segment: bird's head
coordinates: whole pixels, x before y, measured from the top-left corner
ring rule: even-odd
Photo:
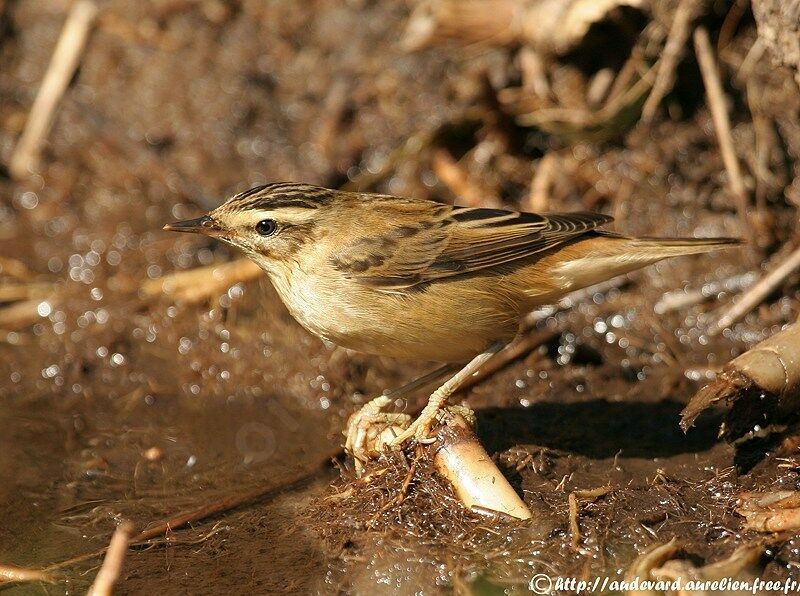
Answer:
[[[171,231],[199,233],[216,238],[242,250],[253,260],[268,272],[275,270],[293,259],[301,247],[319,237],[321,232],[321,225],[336,197],[335,191],[311,185],[294,183],[275,183],[256,187],[232,197],[220,206],[199,218],[167,224],[163,229]]]

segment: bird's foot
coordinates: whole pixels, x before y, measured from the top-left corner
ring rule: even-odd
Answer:
[[[375,457],[388,445],[392,444],[395,437],[406,430],[411,423],[411,415],[400,413],[389,413],[382,410],[390,405],[392,400],[384,395],[372,400],[366,404],[349,418],[345,434],[346,438],[345,449],[354,459],[357,473],[360,477],[366,462]]]
[[[450,416],[462,416],[469,425],[474,428],[476,423],[476,418],[474,412],[469,408],[465,406],[455,405],[450,405],[428,411],[424,410],[416,420],[412,423],[402,432],[393,438],[390,444],[392,448],[398,449],[403,447],[405,443],[412,439],[420,444],[432,444],[436,439],[429,436],[434,424],[436,421],[443,422]]]

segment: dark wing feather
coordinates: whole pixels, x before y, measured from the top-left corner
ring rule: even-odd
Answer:
[[[449,278],[511,263],[549,249],[611,221],[612,217],[593,213],[557,213],[544,215],[492,209],[437,206],[435,215],[413,226],[394,227],[377,236],[365,238],[333,258],[333,265],[363,284],[386,290],[400,290],[441,279]]]

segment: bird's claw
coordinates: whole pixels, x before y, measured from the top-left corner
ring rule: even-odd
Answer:
[[[473,412],[465,406],[447,406],[431,412],[424,411],[413,423],[409,415],[401,413],[389,413],[382,410],[392,402],[389,398],[381,396],[369,402],[349,418],[345,433],[346,437],[345,450],[354,458],[356,470],[360,476],[366,462],[374,458],[387,447],[396,450],[402,449],[409,441],[414,440],[417,444],[426,445],[434,443],[437,439],[429,435],[436,421],[443,422],[450,416],[458,415],[464,418],[471,426],[475,426],[475,417]]]
[[[387,446],[391,444],[399,432],[403,432],[411,423],[411,416],[401,413],[388,413],[381,410],[390,404],[389,398],[379,397],[369,402],[349,418],[345,433],[346,438],[345,449],[354,459],[357,473],[360,475],[366,462],[373,458]]]
[[[435,422],[437,421],[441,423],[445,421],[451,416],[460,416],[464,418],[471,427],[474,427],[476,419],[473,411],[469,408],[465,406],[455,405],[446,406],[437,411],[430,414],[423,413],[400,434],[393,439],[390,446],[395,449],[399,449],[403,447],[405,443],[412,439],[419,444],[429,445],[438,440],[434,437],[429,436]]]
[[[414,439],[417,443],[424,444],[434,443],[436,439],[428,436],[429,435],[433,420],[425,420],[421,416],[408,426],[403,432],[398,435],[391,441],[390,446],[393,449],[401,449],[409,440]]]

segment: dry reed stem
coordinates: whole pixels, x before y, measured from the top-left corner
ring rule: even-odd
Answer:
[[[437,472],[450,482],[459,500],[470,510],[489,511],[523,520],[532,518],[531,511],[514,490],[477,439],[471,427],[463,416],[448,414],[445,422],[436,433],[437,441],[434,445],[434,464]]]
[[[752,272],[738,274],[722,280],[709,282],[698,288],[687,290],[672,290],[663,294],[656,303],[653,310],[657,314],[663,314],[687,308],[714,298],[720,293],[725,292],[741,291],[750,287],[757,281],[757,275]]]
[[[652,570],[662,566],[672,555],[680,549],[675,537],[667,543],[653,545],[636,558],[625,574],[624,579],[631,582],[638,578],[641,580],[648,580]],[[650,590],[628,590],[627,596],[650,596],[656,593]]]
[[[0,564],[0,585],[5,583],[28,582],[39,582],[54,583],[54,579],[52,575],[46,571],[42,570],[23,568],[11,565]]]
[[[650,571],[651,578],[656,581],[679,582],[679,585],[686,585],[688,581],[716,581],[726,578],[734,578],[753,565],[758,561],[764,551],[765,545],[760,541],[755,541],[736,548],[729,557],[703,566],[698,568],[689,560],[678,559],[666,561],[663,565]],[[699,593],[694,591],[688,591],[684,589],[678,593],[686,596]]]
[[[562,55],[575,48],[584,38],[593,25],[606,19],[612,11],[623,6],[645,11],[647,7],[647,0],[423,0],[417,4],[410,17],[402,40],[403,48],[409,51],[419,50],[439,41],[453,39],[465,44],[481,44],[497,46],[527,45],[545,54]]]
[[[33,276],[33,274],[26,264],[21,261],[20,260],[8,257],[0,256],[0,274],[8,275],[22,281],[29,281]]]
[[[534,212],[542,212],[550,210],[549,202],[553,176],[555,172],[558,158],[556,152],[548,152],[541,158],[536,166],[532,179],[530,192],[526,206],[526,210]]]
[[[410,17],[401,40],[402,47],[407,51],[420,50],[438,41],[446,39],[458,39],[466,44],[483,43],[502,46],[516,43],[520,36],[520,14],[526,10],[526,3],[515,0],[423,0],[417,4]]]
[[[459,204],[474,207],[486,206],[487,200],[492,199],[491,194],[475,185],[470,179],[469,174],[464,170],[446,149],[436,149],[433,153],[431,163],[432,168],[437,177],[448,187],[458,199]]]
[[[100,569],[86,596],[112,596],[113,588],[120,576],[122,570],[123,562],[129,546],[130,536],[133,530],[133,525],[126,521],[118,525],[112,536]]]
[[[708,103],[718,140],[723,161],[729,178],[730,188],[734,195],[742,233],[748,238],[752,238],[752,230],[748,215],[748,196],[732,137],[730,120],[720,76],[707,30],[702,25],[694,30],[694,44],[701,73],[704,83]]]
[[[632,48],[631,53],[617,74],[607,95],[605,103],[605,107],[614,102],[629,89],[633,80],[640,71],[645,60],[643,48],[637,45]]]
[[[58,104],[77,68],[98,10],[96,3],[92,0],[77,0],[73,5],[65,23],[39,90],[32,107],[25,127],[9,163],[9,171],[12,177],[19,179],[26,176],[37,167],[42,146],[53,120]]]
[[[236,284],[250,281],[260,278],[263,274],[262,270],[253,262],[245,258],[241,258],[227,263],[210,265],[172,273],[162,277],[144,282],[141,289],[143,295],[147,298],[154,298],[164,295],[183,303],[193,304],[201,302],[221,293]]]
[[[800,529],[800,491],[779,491],[774,493],[742,493],[737,503],[736,512],[745,518],[745,528],[761,532],[773,532],[794,531]]]
[[[758,305],[789,275],[800,267],[800,247],[798,247],[779,265],[754,284],[737,300],[721,314],[709,331],[710,335],[716,335],[740,319]]]
[[[642,121],[646,124],[651,123],[655,116],[660,103],[673,87],[676,78],[675,72],[685,49],[691,30],[690,26],[693,20],[697,17],[701,3],[700,0],[681,0],[676,10],[660,60],[653,88],[642,109]]]
[[[761,392],[767,392],[777,396],[779,400],[778,405],[782,410],[791,409],[800,387],[800,322],[796,322],[782,331],[763,341],[728,363],[716,379],[697,392],[681,413],[681,427],[687,431],[699,414],[722,400],[733,401],[745,390],[754,386]]]
[[[579,499],[593,501],[600,497],[609,493],[612,489],[610,485],[606,485],[593,489],[578,490],[571,492],[568,496],[569,518],[569,523],[571,534],[571,545],[574,550],[579,550],[582,538],[579,523]]]
[[[38,321],[42,318],[39,312],[39,306],[44,300],[53,303],[55,297],[51,296],[45,300],[39,298],[15,302],[0,309],[0,329],[9,330],[16,330],[21,329]]]
[[[551,92],[550,85],[548,80],[545,62],[541,55],[532,48],[526,46],[521,49],[519,53],[519,60],[522,79],[522,88],[543,99],[549,97]]]
[[[600,70],[589,80],[586,92],[586,104],[592,108],[599,108],[607,98],[616,79],[615,74],[613,69],[607,67]]]
[[[42,282],[6,284],[0,285],[0,302],[12,302],[22,300],[39,298],[42,299],[53,293],[54,289],[54,285],[50,283]]]

